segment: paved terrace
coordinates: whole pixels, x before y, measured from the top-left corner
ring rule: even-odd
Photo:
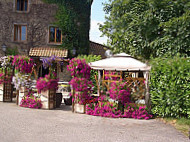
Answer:
[[[121,119],[104,118],[100,117],[91,116],[83,114],[75,114],[71,112],[71,107],[63,106],[59,109],[55,110],[38,110],[19,107],[14,104],[16,103],[4,103],[0,102],[0,142],[190,142],[188,138],[171,126],[163,123],[157,120],[149,120]]]

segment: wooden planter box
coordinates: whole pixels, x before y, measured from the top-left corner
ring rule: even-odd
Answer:
[[[3,84],[0,84],[0,101],[3,102]]]
[[[74,111],[75,113],[79,113],[83,114],[86,113],[86,105],[83,105],[76,103],[74,105]]]
[[[0,84],[0,101],[7,102],[12,102],[13,90],[13,84],[11,83],[12,79],[12,77],[14,74],[14,66],[11,70],[7,70],[7,68],[4,69],[5,74],[4,75],[4,79],[2,84]]]
[[[10,83],[4,83],[0,84],[0,101],[3,102],[12,102],[13,90],[13,85]]]
[[[50,89],[46,91],[42,91],[41,93],[41,97],[39,98],[41,98],[42,108],[45,109],[52,109],[56,108],[56,90],[54,89]]]
[[[71,96],[74,98],[74,102],[72,102],[72,111],[75,113],[79,113],[83,114],[86,113],[86,104],[83,105],[79,104],[77,100],[74,95]],[[72,94],[79,94],[82,92],[75,92],[72,88],[72,92],[71,90]]]
[[[22,88],[19,90],[19,95],[16,97],[18,97],[17,100],[18,101],[17,104],[20,105],[22,98],[28,94],[28,90],[24,87],[20,87]]]

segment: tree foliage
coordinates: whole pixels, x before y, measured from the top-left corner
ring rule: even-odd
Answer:
[[[190,0],[109,0],[109,2],[104,5],[104,10],[107,14],[105,23],[99,26],[104,36],[105,34],[109,39],[108,44],[115,53],[122,52],[126,52],[131,54],[134,56],[140,56],[147,60],[152,57],[167,56],[173,56],[179,53],[186,56],[190,56]]]
[[[77,48],[77,53],[80,54],[88,54],[89,48],[89,35],[90,25],[91,5],[93,1],[94,0],[43,0],[46,2],[58,5],[59,9],[57,12],[56,16],[56,20],[55,24],[61,28],[63,35],[63,44],[62,46],[66,48],[71,49],[74,47]]]

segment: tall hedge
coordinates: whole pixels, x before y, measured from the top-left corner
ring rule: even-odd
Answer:
[[[152,111],[155,115],[163,117],[174,117],[178,118],[182,117],[186,117],[190,118],[190,58],[186,58],[174,57],[176,58],[164,59],[156,59],[151,63],[152,65],[150,84],[150,90],[152,107]]]

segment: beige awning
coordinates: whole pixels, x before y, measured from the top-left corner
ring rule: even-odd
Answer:
[[[138,70],[144,71],[148,71],[152,68],[151,67],[144,63],[134,58],[129,55],[124,53],[119,53],[121,54],[117,54],[109,58],[104,59],[97,61],[89,63],[89,65],[90,65],[92,69],[99,70],[108,70],[125,71],[140,71]]]

